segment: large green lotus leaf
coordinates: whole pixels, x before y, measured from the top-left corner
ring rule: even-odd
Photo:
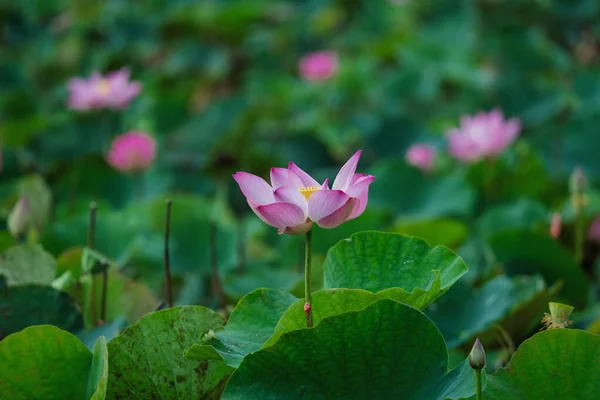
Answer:
[[[79,309],[72,298],[68,295],[49,286],[27,285],[8,287],[4,278],[0,275],[0,323],[0,340],[13,333],[18,332],[32,325],[50,324],[72,332],[80,331],[83,327],[83,320]]]
[[[394,288],[382,291],[375,294],[366,290],[356,289],[345,289],[326,289],[313,293],[312,300],[313,324],[316,326],[325,318],[346,313],[350,311],[358,311],[381,299],[390,299],[403,302],[410,305],[410,299],[406,298],[406,292],[398,288]],[[306,316],[304,310],[305,299],[300,299],[290,306],[281,317],[277,323],[274,334],[265,343],[263,348],[273,345],[283,334],[294,330],[298,330],[306,328]],[[439,289],[439,278],[436,285]]]
[[[523,342],[517,351],[512,357],[510,364],[504,369],[500,369],[493,375],[488,377],[488,385],[484,393],[484,398],[491,400],[505,400],[509,399],[520,400],[566,399],[589,400],[597,400],[600,392],[600,369],[597,364],[600,357],[600,336],[583,331],[566,329],[556,329],[542,332]]]
[[[5,251],[0,258],[0,275],[4,275],[7,279],[8,285],[36,284],[45,285],[50,284],[55,277],[56,271],[56,262],[52,255],[43,250],[41,246],[34,244],[25,244],[12,247]]]
[[[206,341],[202,344],[194,344],[186,353],[186,358],[201,360],[209,358],[216,351],[227,364],[233,367],[238,367],[242,359],[248,354],[258,351],[273,334],[277,323],[283,314],[297,298],[287,292],[280,290],[260,288],[242,298],[232,313],[223,331],[216,332],[216,337]]]
[[[426,313],[436,324],[446,339],[448,346],[452,348],[463,345],[471,345],[475,338],[479,337],[487,348],[494,344],[499,334],[497,325],[514,340],[519,340],[529,333],[533,325],[538,324],[541,315],[556,292],[555,288],[547,288],[542,278],[538,276],[520,276],[512,278],[500,276],[488,282],[481,288],[474,290],[468,285],[459,283],[451,289],[440,299],[429,307]]]
[[[438,219],[425,219],[421,220],[403,219],[396,222],[390,230],[395,233],[399,233],[408,236],[414,236],[422,238],[432,245],[444,245],[449,247],[453,247],[457,246],[463,242],[467,236],[468,230],[466,225],[462,222],[454,219],[444,218]]]
[[[380,207],[392,210],[396,216],[403,216],[413,218],[432,218],[453,215],[468,215],[472,212],[475,195],[473,188],[469,186],[464,176],[456,174],[440,177],[427,175],[415,168],[409,167],[403,159],[381,163],[370,172],[378,178],[370,188],[369,199],[369,206]]]
[[[324,265],[324,288],[354,288],[367,290],[375,293],[393,288],[398,300],[422,309],[442,295],[447,290],[463,275],[467,272],[467,268],[461,258],[444,246],[431,247],[422,239],[390,233],[376,232],[360,232],[340,242],[329,250]]]
[[[31,326],[0,341],[0,399],[11,400],[29,400],[38,399],[43,400],[84,399],[105,400],[108,369],[108,356],[106,342],[101,336],[96,343],[93,354],[73,335],[52,325]]]
[[[108,397],[117,399],[142,398],[158,398],[181,399],[199,398],[204,399],[218,399],[232,369],[220,360],[190,361],[183,358],[184,351],[197,342],[202,332],[219,329],[224,322],[222,317],[206,308],[198,306],[185,306],[163,310],[146,315],[135,324],[125,329],[121,334],[108,343],[109,359],[109,374]]]
[[[275,345],[247,356],[230,379],[222,399],[231,400],[308,399],[378,399],[382,398],[423,399],[452,399],[468,397],[474,394],[474,375],[467,362],[454,370],[448,370],[448,355],[444,340],[437,328],[422,312],[403,304],[389,300],[381,300],[360,311],[350,312],[325,319],[316,328],[299,330],[284,334]]]
[[[559,280],[565,282],[559,294],[569,303],[577,307],[584,308],[588,301],[589,295],[589,284],[582,270],[577,264],[572,254],[565,249],[551,237],[546,235],[524,230],[519,230],[500,233],[492,236],[490,240],[490,244],[498,260],[503,263],[506,271],[509,275],[527,274],[531,275],[540,274],[548,284],[553,284]]]

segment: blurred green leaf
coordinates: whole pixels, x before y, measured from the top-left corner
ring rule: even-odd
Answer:
[[[0,309],[5,310],[0,316],[0,339],[33,325],[51,324],[68,331],[75,332],[83,328],[83,320],[79,309],[72,298],[65,293],[59,291],[49,286],[27,285],[8,287],[4,277],[0,276]]]
[[[0,342],[0,384],[2,388],[0,399],[10,400],[49,399],[81,398],[96,400],[104,400],[106,395],[108,372],[108,356],[105,338],[100,337],[94,347],[93,354],[72,334],[50,325],[42,325],[27,328],[20,332],[12,334]]]
[[[56,273],[57,263],[51,254],[47,253],[41,246],[33,244],[25,244],[12,247],[2,253],[0,260],[0,274],[5,276],[7,284],[12,286],[16,285],[35,284],[45,285],[49,284],[54,280]]]
[[[562,280],[564,284],[559,294],[560,298],[566,299],[569,303],[582,308],[587,304],[590,296],[589,290],[590,286],[583,272],[570,253],[549,236],[525,230],[516,230],[497,234],[490,238],[490,244],[497,259],[503,263],[505,271],[510,275],[541,275],[549,285]]]

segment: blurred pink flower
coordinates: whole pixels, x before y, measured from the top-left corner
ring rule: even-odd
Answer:
[[[408,164],[420,169],[424,171],[429,171],[433,168],[436,154],[436,149],[432,146],[424,144],[415,144],[410,146],[405,156],[405,159]]]
[[[311,229],[314,223],[325,229],[334,228],[347,221],[359,217],[364,211],[368,201],[368,189],[375,176],[355,173],[355,171],[362,151],[358,151],[350,158],[340,170],[333,183],[332,189],[329,189],[329,178],[320,184],[291,161],[287,168],[272,168],[270,174],[271,186],[263,178],[244,172],[237,172],[233,176],[247,200],[251,208],[262,221],[279,229],[280,235],[285,233],[295,235],[305,233]]]
[[[495,109],[488,113],[481,112],[474,116],[463,116],[460,121],[460,127],[452,129],[447,134],[449,146],[449,151],[451,155],[461,161],[468,162],[474,162],[486,157],[491,157],[499,154],[503,151],[515,140],[519,133],[521,128],[520,122],[517,118],[506,121],[501,111]]]
[[[317,52],[311,53],[303,57],[299,64],[300,75],[304,79],[310,81],[324,81],[334,76],[337,71],[338,63],[336,53],[328,51]]]
[[[590,226],[588,232],[588,239],[593,242],[598,243],[600,243],[600,215],[598,215],[594,220]]]
[[[123,109],[140,93],[141,85],[138,81],[130,81],[130,72],[126,67],[119,70],[108,73],[105,77],[96,71],[86,80],[78,77],[70,79],[68,83],[69,94],[68,107],[75,110],[84,111],[106,108],[115,109]]]
[[[156,144],[153,138],[145,133],[132,131],[115,138],[112,143],[107,158],[107,163],[114,168],[123,172],[140,172],[150,167],[155,159],[156,151]]]
[[[555,212],[552,217],[550,228],[550,235],[554,238],[558,238],[560,235],[562,223],[562,219],[561,216],[559,212]]]

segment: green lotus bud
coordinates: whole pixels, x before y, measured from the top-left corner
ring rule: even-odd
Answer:
[[[484,349],[479,339],[477,338],[473,347],[470,354],[469,359],[470,364],[473,369],[478,371],[484,368],[486,364],[486,357]]]
[[[31,217],[31,212],[28,199],[23,195],[14,206],[8,219],[8,227],[9,231],[15,238],[19,238],[23,236],[29,228]]]
[[[583,169],[577,166],[573,171],[570,177],[570,190],[572,194],[579,194],[583,193],[586,189],[587,185],[587,178],[585,173]]]

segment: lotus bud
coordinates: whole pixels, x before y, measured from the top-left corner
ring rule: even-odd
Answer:
[[[30,219],[31,212],[28,199],[24,196],[22,196],[15,205],[8,219],[8,228],[10,233],[16,238],[22,237],[29,227],[31,218]]]
[[[469,359],[470,364],[473,369],[478,371],[483,369],[486,364],[486,357],[484,349],[479,339],[477,338],[473,347],[470,354]]]

